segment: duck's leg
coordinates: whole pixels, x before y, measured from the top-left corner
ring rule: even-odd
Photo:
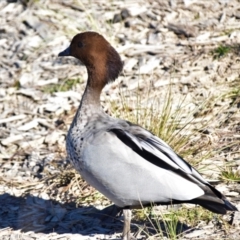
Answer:
[[[129,209],[124,209],[123,212],[124,221],[123,236],[123,240],[131,240],[130,226],[131,222],[131,210]]]

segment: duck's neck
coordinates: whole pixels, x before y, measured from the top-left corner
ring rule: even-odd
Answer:
[[[104,86],[94,74],[89,74],[87,84],[78,109],[74,118],[73,125],[78,125],[80,128],[85,126],[93,116],[99,114],[103,113],[103,111],[100,104],[100,96],[102,89]]]
[[[93,88],[88,85],[87,85],[84,92],[82,97],[80,107],[78,108],[82,109],[84,107],[95,109],[97,111],[100,107],[100,92],[96,91],[97,90]]]
[[[81,105],[87,105],[87,106],[95,108],[96,110],[100,108],[100,96],[101,92],[104,87],[105,83],[105,74],[98,74],[101,73],[101,68],[99,69],[93,68],[95,69],[89,68],[87,68],[88,74],[88,78],[87,85],[84,92],[81,103],[83,104]]]

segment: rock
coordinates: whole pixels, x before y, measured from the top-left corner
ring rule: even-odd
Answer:
[[[232,224],[233,225],[237,227],[239,227],[240,225],[240,213],[238,212],[234,212],[234,214]]]
[[[139,61],[135,58],[131,58],[127,60],[124,65],[124,70],[127,72],[132,72],[134,65],[135,67],[138,62]]]
[[[29,84],[30,83],[32,83],[34,78],[32,74],[30,73],[25,73],[20,77],[19,81],[21,85],[21,86],[25,86]]]
[[[206,234],[212,233],[211,232],[211,230],[194,230],[193,232],[189,233],[188,233],[185,235],[184,236],[185,238],[190,239],[196,238],[201,236],[202,237],[206,238]]]
[[[28,131],[33,128],[36,128],[38,126],[38,122],[37,119],[33,119],[33,120],[19,127],[18,128],[19,131]]]
[[[1,144],[5,145],[6,146],[10,144],[18,142],[22,140],[23,140],[24,136],[22,135],[12,135],[14,136],[9,136],[8,138],[1,140]]]
[[[58,142],[59,138],[60,140],[60,135],[63,134],[56,131],[51,132],[53,133],[47,135],[45,139],[45,141],[47,144],[51,146]]]
[[[112,21],[113,21],[113,23],[121,22],[122,21],[129,17],[130,17],[130,13],[129,13],[128,9],[122,9],[120,14],[115,14]]]
[[[143,74],[151,74],[154,69],[158,67],[161,60],[161,59],[154,57],[150,58],[147,62],[148,63],[146,63],[141,66],[140,67],[140,73]]]
[[[37,83],[38,86],[43,86],[51,84],[57,84],[58,82],[58,78],[52,78],[54,79],[44,80],[39,80]]]
[[[33,48],[38,48],[42,42],[42,39],[38,36],[33,36],[35,37],[31,37],[30,41],[28,43],[28,47]]]
[[[26,115],[22,114],[18,115],[10,117],[3,119],[4,118],[0,119],[0,124],[5,123],[7,123],[13,121],[21,120],[26,118]]]
[[[167,27],[168,27],[169,30],[173,31],[176,35],[183,36],[187,37],[187,38],[191,37],[195,37],[197,35],[196,30],[197,29],[192,26],[179,24],[178,25],[170,23],[169,23]]]

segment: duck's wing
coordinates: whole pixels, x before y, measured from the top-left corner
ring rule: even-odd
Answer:
[[[188,163],[182,158],[174,152],[172,148],[162,140],[154,135],[148,131],[140,127],[141,126],[130,124],[132,125],[122,127],[118,127],[109,129],[109,131],[114,133],[122,142],[145,159],[155,165],[161,168],[167,169],[171,171],[178,172],[182,177],[187,178],[192,181],[199,184],[208,184],[198,172]]]

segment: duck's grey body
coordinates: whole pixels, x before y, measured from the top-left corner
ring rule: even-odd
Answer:
[[[114,126],[114,120],[112,126],[110,121],[105,127],[104,122],[101,128],[90,132],[88,131],[81,135],[82,141],[82,150],[78,156],[75,155],[73,162],[75,167],[87,182],[93,186],[120,207],[135,207],[155,202],[170,203],[173,199],[181,201],[191,200],[204,194],[203,190],[196,184],[167,169],[156,166],[137,153],[130,147],[122,142],[113,130],[124,131],[124,128],[119,123]],[[142,148],[140,140],[136,138],[135,141],[139,141],[138,143]],[[175,168],[180,168],[174,162]],[[150,137],[151,135],[149,132],[145,131]],[[158,154],[165,156],[160,151]],[[72,151],[68,150],[70,156]],[[98,120],[98,125],[100,125]],[[160,150],[155,150],[156,152]]]
[[[87,104],[89,97],[86,91],[74,120],[69,130],[67,138],[67,151],[70,160],[85,180],[120,207],[124,207],[135,208],[153,203],[162,204],[166,204],[186,202],[198,203],[215,212],[226,211],[225,209],[219,209],[219,205],[225,204],[223,199],[215,198],[218,191],[211,187],[208,182],[204,180],[198,172],[180,157],[164,142],[153,134],[137,125],[132,124],[123,120],[113,118],[103,112],[101,108],[97,108],[91,104]]]

